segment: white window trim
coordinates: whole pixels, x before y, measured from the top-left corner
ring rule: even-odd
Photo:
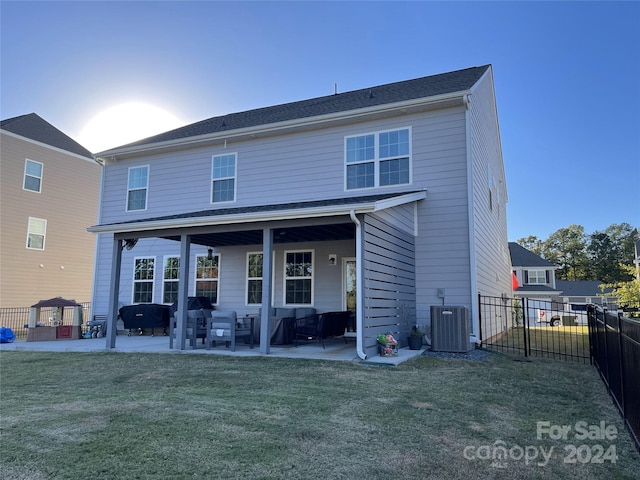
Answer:
[[[217,281],[216,292],[216,302],[211,304],[218,307],[220,300],[220,283],[222,263],[221,260],[221,254],[218,252],[214,252],[213,255],[214,257],[218,257],[218,277],[214,278],[210,278],[200,279],[197,277],[198,265],[198,257],[207,257],[207,254],[197,254],[195,257],[194,274],[194,279],[192,295],[194,296],[196,295],[197,283],[199,281]]]
[[[42,187],[44,172],[44,163],[29,159],[25,159],[24,169],[23,182],[23,190],[34,193],[38,193],[38,194],[42,192]],[[29,162],[32,162],[41,165],[41,177],[36,177],[27,173],[27,166]],[[25,188],[26,178],[27,176],[35,178],[39,178],[40,182],[38,191]]]
[[[390,129],[386,129],[373,132],[368,132],[346,136],[344,137],[343,154],[344,171],[343,169],[344,183],[343,187],[345,192],[360,191],[382,188],[391,188],[401,186],[413,185],[412,137],[412,126],[404,126]],[[409,160],[409,181],[406,183],[380,186],[380,161],[391,160],[404,157],[386,157],[381,159],[379,155],[379,149],[380,143],[379,139],[381,134],[391,132],[400,131],[403,130],[408,130],[409,140],[409,152],[407,156]],[[347,163],[347,139],[360,137],[369,135],[374,135],[374,158],[369,160]],[[367,187],[348,189],[348,177],[347,172],[348,166],[357,165],[367,163],[374,163],[374,185],[371,187]]]
[[[211,162],[210,190],[210,202],[212,205],[229,204],[236,202],[237,194],[237,190],[238,158],[238,152],[230,152],[228,153],[223,153],[212,155]],[[224,201],[216,202],[213,201],[214,185],[215,181],[229,180],[230,179],[234,179],[234,185],[233,200]],[[217,178],[214,178],[214,161],[216,157],[234,156],[234,169],[235,175],[233,176]]]
[[[167,259],[176,258],[180,261],[180,255],[166,255],[163,257],[162,274],[162,299],[164,304],[165,295],[166,291],[165,291],[167,283],[179,283],[180,280],[179,275],[177,279],[165,279],[165,271],[167,263]]]
[[[156,291],[155,287],[156,269],[156,260],[154,256],[138,256],[133,258],[132,284],[132,291],[131,304],[140,304],[140,302],[135,302],[135,287],[136,283],[152,283],[152,290],[151,303],[155,302],[154,301]],[[143,259],[149,259],[153,260],[153,278],[150,280],[135,280],[136,264],[137,260],[141,260]]]
[[[44,251],[46,246],[46,238],[47,224],[47,220],[35,217],[28,217],[27,232],[26,243],[25,245],[27,249],[32,250],[40,251]],[[30,229],[32,220],[35,220],[44,222],[43,244],[41,248],[29,247],[29,238],[32,233]],[[34,235],[40,235],[35,233],[34,233]]]
[[[128,168],[127,181],[126,196],[125,201],[125,206],[126,212],[142,212],[147,210],[148,206],[149,187],[150,175],[150,165],[141,165],[137,166],[133,166]],[[140,188],[130,189],[129,187],[130,173],[132,169],[138,169],[141,168],[147,168],[147,173],[146,184],[144,188],[145,189],[145,209],[137,209],[133,210],[129,209],[129,191],[140,190],[144,189]]]
[[[296,250],[285,250],[283,258],[283,270],[282,274],[283,278],[283,295],[282,300],[283,306],[290,307],[312,307],[315,303],[314,295],[315,277],[315,249],[298,249]],[[286,302],[286,281],[292,279],[311,279],[311,302],[308,304],[291,304]],[[301,252],[305,253],[310,252],[311,254],[311,259],[312,271],[310,277],[287,277],[286,273],[287,257],[287,253],[299,253]]]

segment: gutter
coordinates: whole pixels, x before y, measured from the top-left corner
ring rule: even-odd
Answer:
[[[363,360],[367,360],[367,356],[363,349],[363,344],[364,330],[362,297],[361,293],[363,284],[362,274],[363,262],[362,258],[361,223],[357,218],[353,209],[349,213],[350,217],[356,228],[356,263],[357,267],[356,274],[356,296],[358,300],[356,311],[356,347],[358,356]]]

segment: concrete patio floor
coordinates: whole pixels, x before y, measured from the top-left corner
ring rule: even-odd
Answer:
[[[226,355],[242,357],[257,357],[264,356],[256,345],[252,350],[248,345],[241,344],[236,346],[236,351],[232,352],[222,344],[207,351],[199,341],[196,349],[188,348],[182,351],[169,349],[169,336],[137,336],[117,335],[116,340],[116,349],[106,349],[106,338],[28,342],[24,340],[18,340],[12,343],[0,344],[0,352],[7,351],[69,352],[103,352],[186,354],[199,355]],[[424,350],[411,350],[407,348],[400,348],[396,357],[389,357],[373,356],[363,360],[358,357],[354,340],[349,340],[346,344],[340,339],[329,339],[325,344],[325,349],[317,342],[296,345],[276,346],[271,346],[269,357],[361,362],[365,364],[390,365],[397,365],[422,354]]]

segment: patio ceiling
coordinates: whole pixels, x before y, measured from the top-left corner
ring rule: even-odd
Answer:
[[[323,225],[312,225],[296,227],[276,228],[273,233],[273,244],[308,242],[345,240],[353,240],[355,236],[355,224],[351,223],[339,223]],[[253,230],[233,231],[209,233],[198,233],[191,236],[191,243],[206,246],[215,247],[249,245],[261,245],[263,240],[263,230]],[[161,237],[172,240],[180,241],[180,236],[175,235]]]

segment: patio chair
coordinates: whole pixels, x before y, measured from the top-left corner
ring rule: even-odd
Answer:
[[[301,337],[308,341],[314,339],[319,340],[324,348],[326,348],[324,342],[325,338],[342,336],[346,344],[348,342],[344,336],[351,313],[348,311],[339,311],[337,312],[326,312],[319,315],[313,315],[296,319],[294,336],[295,334],[296,346],[298,345],[298,338]]]
[[[187,314],[186,337],[189,341],[189,345],[194,349],[196,348],[196,343],[198,338],[202,338],[204,343],[206,336],[206,326],[207,320],[210,316],[211,310],[199,309],[201,310],[188,310]],[[173,348],[173,342],[177,335],[177,312],[175,312],[171,321],[170,336],[170,348]]]
[[[213,311],[210,318],[207,319],[206,336],[206,349],[210,349],[218,341],[224,341],[229,346],[231,351],[235,351],[237,339],[248,339],[252,349],[253,347],[253,334],[250,323],[245,323],[243,318],[238,322],[236,311]]]

